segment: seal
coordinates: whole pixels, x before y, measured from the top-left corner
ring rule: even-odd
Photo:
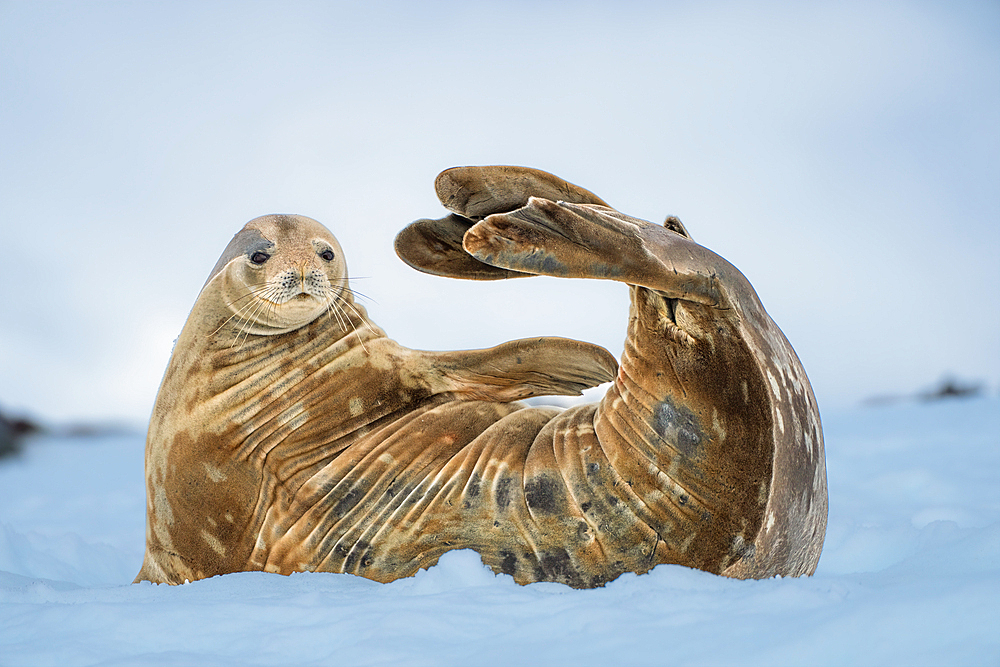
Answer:
[[[825,459],[818,407],[800,361],[740,271],[693,240],[675,217],[662,226],[625,216],[589,192],[544,172],[518,167],[464,167],[444,171],[434,185],[449,216],[410,224],[395,240],[398,256],[419,270],[454,278],[499,279],[544,275],[615,280],[630,284],[630,322],[620,367],[606,349],[558,337],[517,340],[486,350],[439,352],[409,350],[388,339],[352,296],[342,250],[327,228],[303,216],[275,215],[252,220],[231,241],[203,288],[175,346],[151,418],[146,447],[147,531],[145,559],[136,581],[178,583],[236,571],[345,571],[384,582],[414,574],[451,549],[473,548],[494,571],[510,574],[519,584],[552,580],[580,588],[599,586],[626,572],[644,573],[659,563],[673,563],[740,578],[812,574],[821,553],[827,514]],[[565,410],[524,405],[520,398],[569,394],[612,381],[602,401]]]

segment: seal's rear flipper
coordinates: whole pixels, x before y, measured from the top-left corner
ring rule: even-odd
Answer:
[[[440,202],[454,214],[440,220],[421,219],[404,228],[395,238],[395,251],[403,261],[417,270],[434,275],[475,280],[494,280],[535,275],[482,263],[462,248],[464,233],[479,220],[491,214],[509,212],[526,205],[531,197],[585,204],[608,206],[603,200],[593,193],[544,171],[516,166],[453,167],[440,173],[435,180],[435,189]]]
[[[530,197],[535,197],[581,204],[608,205],[605,201],[590,191],[541,170],[515,166],[467,166],[451,168],[440,173],[435,180],[435,190],[440,201],[449,211],[469,219],[478,220],[491,214],[508,212],[526,205]]]
[[[445,390],[469,399],[507,402],[536,396],[555,395],[577,396],[582,390],[613,380],[617,372],[617,360],[601,346],[564,338],[533,338],[511,341],[490,349],[449,352],[421,352],[429,357],[430,366],[445,380]]]
[[[509,213],[515,215],[519,209],[531,209],[530,200],[536,198],[564,204],[579,204],[602,210],[607,216],[649,225],[611,210],[603,199],[587,190],[541,170],[512,166],[467,166],[448,169],[439,174],[434,184],[439,200],[453,214],[438,220],[426,219],[418,220],[403,229],[395,238],[395,251],[403,261],[417,270],[434,275],[475,280],[494,280],[528,276],[551,272],[532,265],[522,272],[513,266],[502,266],[489,260],[481,261],[481,252],[472,255],[468,245],[462,246],[467,231],[488,216]],[[669,216],[662,226],[683,237],[691,238],[680,220]],[[556,269],[555,275],[563,275],[555,264],[549,264]],[[616,253],[612,252],[607,259],[612,262]],[[481,223],[476,231],[486,229]],[[612,277],[599,275],[587,277]]]
[[[480,261],[509,270],[561,277],[614,280],[654,290],[669,298],[681,299],[712,306],[722,306],[723,299],[719,285],[747,283],[740,273],[721,257],[690,240],[679,220],[670,217],[662,227],[603,206],[570,203],[532,197],[526,205],[512,212],[491,215],[471,227],[463,237],[464,250]]]
[[[439,220],[424,219],[415,221],[402,230],[395,239],[395,249],[398,256],[410,266],[420,271],[434,275],[475,280],[494,280],[535,275],[493,266],[479,261],[464,250],[462,244],[464,234],[476,222],[458,215],[451,215]]]

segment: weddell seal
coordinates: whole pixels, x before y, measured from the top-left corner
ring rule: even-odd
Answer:
[[[452,549],[471,548],[496,572],[508,573],[519,583],[555,581],[582,588],[602,585],[625,572],[644,573],[659,563],[675,563],[737,578],[812,574],[820,557],[827,519],[825,456],[818,408],[805,372],[786,338],[766,313],[747,279],[723,258],[693,242],[675,217],[660,226],[621,214],[587,191],[541,171],[514,167],[464,167],[444,171],[436,180],[437,194],[451,215],[410,224],[395,240],[398,256],[421,271],[458,278],[497,279],[536,275],[616,280],[630,285],[631,313],[621,365],[600,346],[559,338],[518,339],[484,351],[432,352],[409,350],[388,339],[353,299],[343,253],[335,237],[316,220],[288,214],[256,218],[232,239],[204,286],[175,345],[151,418],[146,448],[147,544],[139,581],[175,583],[247,570],[349,572],[383,582],[412,575]],[[523,405],[517,400],[540,395],[568,395],[613,380],[602,401],[563,410]]]

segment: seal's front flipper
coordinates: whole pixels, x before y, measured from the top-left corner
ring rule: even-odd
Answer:
[[[655,290],[666,296],[714,306],[721,305],[720,280],[725,281],[738,272],[722,258],[687,238],[678,220],[668,219],[668,228],[628,216],[604,206],[575,204],[532,197],[524,207],[507,213],[491,215],[470,228],[464,236],[463,248],[479,261],[510,270],[568,278],[610,279]]]
[[[608,206],[601,198],[589,191],[547,172],[532,168],[513,166],[467,166],[452,168],[441,172],[435,180],[435,190],[440,201],[448,210],[463,217],[476,220],[492,214],[512,211],[527,204],[530,197],[538,197],[557,201]]]
[[[395,239],[395,249],[398,256],[411,267],[431,275],[478,280],[494,280],[535,275],[494,266],[479,261],[463,249],[462,242],[466,231],[475,224],[473,220],[454,214],[438,220],[424,219],[415,221],[402,230]]]
[[[428,362],[444,381],[443,390],[470,399],[508,402],[536,396],[553,395],[577,396],[583,390],[613,380],[617,372],[617,361],[608,351],[599,346],[575,340],[559,338],[533,338],[511,341],[490,349],[449,352],[421,352],[429,357]]]

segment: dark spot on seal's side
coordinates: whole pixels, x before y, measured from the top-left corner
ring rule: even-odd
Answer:
[[[498,482],[495,496],[496,504],[499,510],[503,510],[506,509],[510,502],[510,490],[512,482],[512,477],[502,477]]]
[[[339,518],[343,516],[357,505],[363,497],[364,493],[361,489],[355,486],[341,497],[333,508],[332,513]]]
[[[474,473],[470,478],[469,482],[465,488],[465,501],[462,506],[467,509],[477,503],[480,492],[481,477],[478,473]]]
[[[597,574],[592,576],[590,580],[589,587],[592,588],[604,587],[611,578],[607,576],[602,574]]]
[[[507,551],[500,551],[499,554],[502,558],[500,566],[501,572],[512,576],[516,573],[517,558],[514,553]]]
[[[585,586],[585,582],[575,568],[567,551],[560,549],[543,553],[541,558],[540,565],[545,574],[547,579],[567,584],[575,588],[581,588]]]
[[[559,487],[552,479],[544,475],[540,475],[528,481],[525,486],[525,498],[530,509],[548,513],[556,513],[559,493]]]
[[[686,454],[691,454],[700,442],[700,438],[692,432],[683,429],[678,432],[677,442],[676,443],[680,450]]]
[[[681,406],[676,406],[668,399],[660,403],[654,408],[652,418],[652,427],[665,441],[674,445],[676,449],[686,456],[694,454],[703,440],[703,436],[696,417],[691,411]]]
[[[344,562],[344,567],[345,571],[350,571],[356,563],[365,564],[364,561],[367,556],[367,550],[370,546],[368,542],[364,541],[358,541],[353,547]]]

